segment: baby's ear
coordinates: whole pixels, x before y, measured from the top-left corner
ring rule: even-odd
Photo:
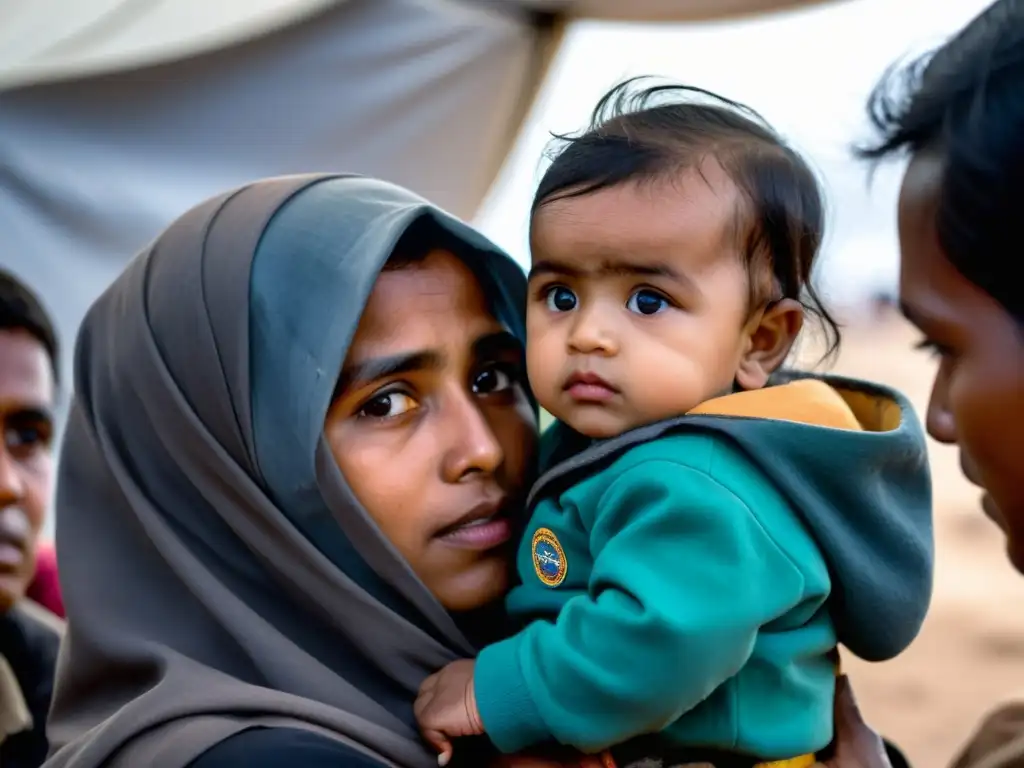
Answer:
[[[743,390],[752,390],[764,387],[769,377],[786,359],[803,325],[804,311],[799,302],[792,299],[783,299],[769,305],[750,320],[745,331],[747,338],[746,347],[736,374],[736,381]]]

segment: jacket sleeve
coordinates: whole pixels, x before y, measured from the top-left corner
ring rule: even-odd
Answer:
[[[698,704],[746,663],[760,627],[798,602],[804,586],[801,573],[765,531],[749,508],[731,491],[706,474],[672,461],[646,461],[622,472],[601,498],[589,541],[595,559],[587,594],[568,601],[554,622],[536,621],[517,635],[484,649],[477,660],[474,688],[484,728],[497,748],[508,754],[551,739],[593,753],[638,735],[661,730]]]

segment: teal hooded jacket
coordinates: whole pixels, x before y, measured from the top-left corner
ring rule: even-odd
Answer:
[[[725,749],[773,761],[815,752],[831,742],[836,645],[870,661],[889,659],[904,650],[918,633],[931,598],[933,559],[930,480],[923,431],[908,402],[896,392],[860,381],[802,378],[709,401],[687,415],[592,444],[558,423],[544,437],[549,464],[530,497],[531,518],[516,560],[521,583],[508,597],[508,609],[524,628],[518,634],[484,649],[477,659],[474,688],[483,726],[496,747],[510,753],[551,739],[592,753],[656,731],[677,745]]]

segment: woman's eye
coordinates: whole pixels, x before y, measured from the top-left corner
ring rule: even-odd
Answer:
[[[627,302],[627,309],[633,312],[643,315],[653,315],[666,309],[670,306],[668,301],[664,297],[653,291],[648,289],[640,289],[633,294]]]
[[[485,395],[507,390],[515,384],[515,379],[510,370],[503,366],[494,366],[483,370],[475,377],[472,383],[472,389],[475,394]]]
[[[556,312],[569,312],[576,308],[578,301],[577,297],[573,291],[564,286],[554,286],[547,290],[546,301],[547,305],[550,310]]]
[[[363,405],[358,414],[359,416],[377,419],[388,419],[400,416],[418,407],[418,403],[409,395],[399,392],[391,392],[376,396]]]

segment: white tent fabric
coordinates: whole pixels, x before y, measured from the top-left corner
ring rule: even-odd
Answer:
[[[0,0],[0,265],[30,282],[56,317],[65,349],[62,366],[69,371],[73,335],[88,306],[140,248],[177,215],[208,196],[258,177],[317,170],[357,172],[386,178],[415,190],[462,217],[471,218],[497,174],[540,85],[566,22],[586,18],[644,21],[682,21],[774,10],[825,0],[171,0]]]

